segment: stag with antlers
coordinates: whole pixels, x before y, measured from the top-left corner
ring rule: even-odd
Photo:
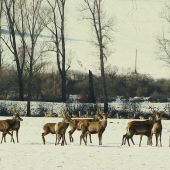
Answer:
[[[20,121],[24,121],[22,120],[24,119],[19,118],[21,119],[18,119],[19,121],[15,121],[15,122],[12,127],[11,127],[9,131],[12,131],[11,134],[12,132],[11,143],[13,139],[13,131],[17,131],[16,132],[17,143],[19,143],[18,134],[20,127]],[[20,111],[17,111],[17,106],[12,107],[12,109],[11,109],[13,113],[14,116],[13,117],[17,116],[15,115],[20,116],[21,113],[25,110],[26,106],[27,105],[25,105],[24,109],[20,109]],[[2,138],[3,139],[4,137],[4,142],[6,142],[6,134],[7,134],[6,132]]]

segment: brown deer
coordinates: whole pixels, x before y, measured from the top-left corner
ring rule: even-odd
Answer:
[[[76,114],[72,114],[72,118],[78,118],[78,116]]]
[[[162,146],[161,141],[162,126],[161,119],[162,121],[162,115],[163,111],[157,111],[159,110],[158,108],[156,112],[155,109],[151,107],[149,107],[153,113],[153,114],[155,117],[154,123],[151,131],[151,135],[152,137],[154,133],[155,134],[156,140],[156,146],[158,146],[158,136],[160,139],[160,146]],[[152,139],[151,141],[151,146],[152,144]],[[166,110],[166,108],[163,109]]]
[[[158,136],[160,136],[160,146],[162,146],[161,143],[161,134],[162,130],[161,117],[161,113],[157,112],[154,112],[152,118],[150,115],[149,120],[143,121],[137,121],[129,122],[126,129],[127,131],[127,132],[124,136],[123,134],[122,145],[126,143],[126,138],[128,141],[128,143],[130,147],[129,140],[127,139],[131,138],[132,143],[134,144],[134,142],[132,138],[133,137],[133,133],[136,129],[135,135],[140,135],[140,141],[139,146],[141,146],[142,136],[144,135],[148,137],[147,143],[148,145],[152,145],[152,137],[154,133],[156,137],[156,147],[158,144]],[[129,130],[131,127],[131,132],[132,134],[129,133],[130,132]],[[124,140],[125,137],[125,142]],[[128,132],[129,134],[128,136]],[[135,127],[135,130],[134,129]]]
[[[61,118],[63,117],[64,111],[60,112],[62,113],[58,113],[58,117]]]
[[[14,138],[13,140],[13,135],[8,131],[12,131],[16,129],[17,126],[18,128],[18,122],[23,121],[22,117],[21,119],[18,113],[15,113],[12,118],[13,119],[1,120],[0,123],[0,131],[3,132],[2,137],[1,144],[3,140],[4,137],[4,142],[6,142],[5,138],[6,134],[7,134],[11,135],[11,139],[15,144]],[[17,140],[18,142],[18,137]],[[17,134],[18,136],[18,133]]]
[[[52,134],[56,134],[56,139],[61,137],[59,136],[63,134],[58,133],[58,129],[59,129],[63,132],[64,130],[64,134],[68,126],[68,122],[67,124],[68,121],[70,124],[71,119],[70,116],[63,114],[63,121],[58,123],[48,123],[43,126],[44,133],[43,131],[42,136],[43,144],[45,144],[45,140],[44,136],[45,136],[50,133]],[[59,127],[57,130],[58,125]]]
[[[151,132],[151,130],[153,126],[154,122],[154,120],[152,119],[144,121],[133,121],[128,123],[126,129],[126,133],[124,136],[123,134],[122,145],[124,144],[125,146],[126,140],[127,138],[128,144],[130,147],[129,139],[131,139],[131,140],[134,145],[133,136],[134,135],[140,135],[140,141],[139,146],[141,146],[142,136],[144,135],[148,137],[148,138],[150,142],[152,137]]]
[[[13,131],[17,131],[16,132],[17,143],[19,143],[18,136],[18,132],[20,128],[20,121],[17,121],[14,126],[9,130],[12,131],[12,135],[13,137]],[[17,114],[20,115],[21,113],[22,112],[23,112],[26,107],[25,105],[24,110],[23,108],[20,112],[16,111],[17,106],[13,107],[12,110],[13,114]],[[4,134],[4,142],[6,142],[6,134]],[[11,138],[11,143],[12,141],[12,137]]]
[[[47,113],[43,114],[46,116],[43,117],[56,117],[56,114],[54,113]]]
[[[156,146],[158,146],[158,136],[160,139],[160,146],[162,146],[161,141],[162,126],[161,119],[161,113],[159,112],[155,114],[155,120],[153,126],[151,130],[151,135],[152,137],[154,133],[155,134],[156,140]],[[151,143],[152,145],[152,140]]]
[[[88,133],[91,134],[98,134],[99,141],[99,145],[102,145],[102,135],[105,130],[105,129],[107,125],[107,118],[108,114],[104,113],[102,114],[102,118],[103,116],[102,121],[94,122],[82,123],[81,125],[81,129],[82,133],[80,137],[80,146],[81,144],[81,140],[83,139],[86,146],[87,142],[88,141],[85,141],[84,137],[85,139],[85,137]]]
[[[75,131],[76,130],[80,131],[81,130],[81,126],[79,126],[83,123],[87,125],[89,121],[90,122],[95,122],[100,120],[101,119],[101,115],[97,112],[94,116],[94,118],[92,119],[76,119],[72,120],[71,124],[70,122],[70,126],[71,130],[68,132],[69,134],[70,143],[71,142],[75,141],[74,140],[72,136],[72,135]],[[91,139],[91,135],[89,133],[90,143],[92,143]],[[86,139],[87,141],[87,137],[86,135]]]
[[[63,118],[62,122],[56,123],[54,128],[55,130],[56,137],[56,141],[55,146],[57,143],[57,139],[59,136],[63,139],[62,140],[61,146],[64,146],[65,136],[66,129],[68,128],[69,124],[72,120],[70,116],[68,115],[64,115]],[[59,142],[60,138],[59,140],[58,138],[58,144]]]
[[[140,121],[141,120],[145,120],[144,116],[139,116]]]

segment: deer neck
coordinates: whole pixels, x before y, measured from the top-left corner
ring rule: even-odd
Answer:
[[[98,121],[99,119],[97,115],[95,115],[94,120],[94,121]]]
[[[101,125],[105,128],[107,125],[107,119],[103,119],[101,123]]]
[[[62,122],[62,124],[65,124],[65,120],[67,119],[63,119]]]
[[[161,119],[157,120],[155,120],[154,123],[158,123],[161,124]]]
[[[10,122],[11,127],[12,126],[16,124],[17,122],[15,118],[12,118]]]

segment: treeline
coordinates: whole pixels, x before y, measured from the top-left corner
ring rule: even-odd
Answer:
[[[170,80],[164,79],[155,80],[151,77],[147,75],[131,74],[131,72],[124,74],[119,74],[114,72],[113,75],[107,72],[105,73],[106,81],[106,87],[109,101],[112,101],[113,98],[117,96],[123,96],[126,100],[130,97],[150,97],[150,101],[155,102],[166,102],[169,97],[170,99]],[[59,73],[52,72],[50,73],[39,71],[34,75],[33,80],[31,85],[32,87],[32,101],[60,102],[61,102],[61,88],[62,86],[61,81],[61,77]],[[66,82],[67,88],[67,100],[69,95],[80,94],[79,102],[89,102],[89,75],[81,72],[69,70],[67,74],[67,78]],[[11,68],[1,70],[0,79],[0,100],[19,100],[17,72],[12,66]],[[93,75],[93,81],[94,95],[96,99],[96,102],[103,102],[102,88],[101,81],[101,77],[99,76]],[[23,76],[24,90],[24,100],[27,100],[28,88],[28,84],[29,78],[27,72],[24,72]]]

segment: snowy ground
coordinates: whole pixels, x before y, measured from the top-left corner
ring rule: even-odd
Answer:
[[[42,170],[71,169],[73,170],[78,169],[89,169],[87,170],[96,169],[127,169],[125,170],[132,169],[150,170],[153,169],[169,169],[169,137],[170,121],[166,120],[162,121],[163,126],[162,139],[162,147],[155,147],[155,136],[153,139],[153,146],[147,146],[146,143],[147,138],[143,136],[142,146],[140,147],[138,146],[139,142],[139,136],[134,136],[134,141],[136,145],[132,146],[121,146],[122,135],[125,134],[125,130],[127,123],[132,120],[116,119],[108,119],[108,124],[106,129],[103,135],[102,146],[98,146],[98,139],[97,135],[92,135],[93,144],[88,143],[86,147],[83,142],[82,146],[79,143],[80,132],[76,131],[73,135],[74,139],[74,143],[70,143],[68,137],[68,133],[69,127],[66,133],[66,137],[67,143],[64,147],[59,145],[55,146],[54,144],[55,140],[55,136],[50,134],[46,136],[46,145],[43,145],[41,135],[42,131],[43,133],[42,126],[46,123],[52,122],[57,122],[61,120],[60,118],[49,118],[41,117],[43,118],[33,117],[23,117],[23,122],[21,122],[21,127],[19,133],[19,143],[10,143],[10,135],[7,136],[7,143],[0,144],[0,163],[1,169],[20,170],[26,170],[30,169],[35,170]],[[0,117],[1,121],[10,117]]]

